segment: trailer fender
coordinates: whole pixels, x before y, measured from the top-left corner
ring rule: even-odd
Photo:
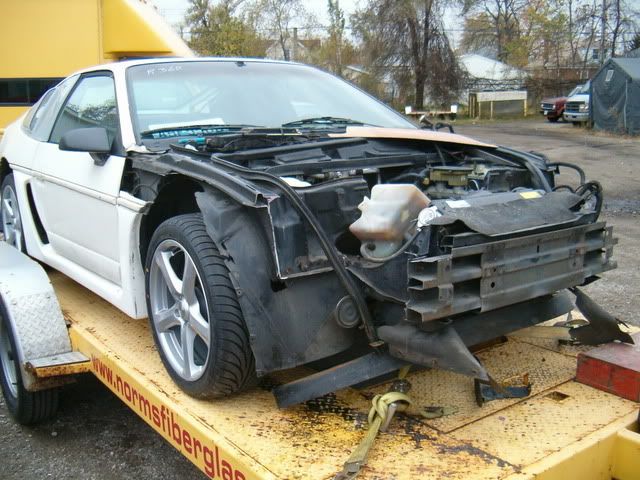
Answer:
[[[65,321],[55,293],[47,275],[44,270],[38,263],[5,242],[0,242],[0,314],[7,316],[14,337],[24,388],[29,391],[35,391],[55,386],[62,381],[54,379],[38,379],[24,367],[27,362],[41,358],[71,352],[72,348]]]

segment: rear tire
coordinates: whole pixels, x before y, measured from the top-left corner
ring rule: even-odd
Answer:
[[[169,219],[160,225],[152,236],[147,256],[145,272],[148,311],[155,342],[163,364],[172,378],[186,393],[198,398],[215,398],[230,395],[253,383],[255,376],[255,366],[247,329],[228,270],[217,247],[208,234],[201,214],[186,214]]]
[[[32,425],[51,418],[56,414],[59,403],[59,389],[50,389],[32,392],[27,391],[24,387],[17,354],[16,344],[4,306],[0,301],[0,383],[3,395],[9,412],[16,421],[23,425]]]
[[[5,241],[17,248],[22,252],[26,252],[25,242],[22,223],[22,218],[18,204],[15,183],[12,172],[5,177],[0,188],[0,218]]]

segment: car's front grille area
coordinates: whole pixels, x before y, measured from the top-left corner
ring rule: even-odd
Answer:
[[[574,113],[578,113],[579,111],[580,106],[584,104],[584,102],[567,102],[565,106],[565,111],[568,112]]]
[[[582,284],[585,279],[615,267],[615,263],[610,259],[613,247],[617,243],[612,234],[612,227],[606,227],[603,222],[504,240],[454,248],[450,254],[411,260],[408,269],[408,301],[406,305],[407,321],[418,323],[444,318],[472,310],[487,311],[546,295],[562,289]]]
[[[551,103],[542,103],[541,106],[543,110],[550,111],[555,110],[555,105]]]

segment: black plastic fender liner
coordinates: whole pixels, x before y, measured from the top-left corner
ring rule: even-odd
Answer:
[[[355,304],[362,321],[363,326],[372,347],[377,347],[381,345],[376,333],[372,317],[365,299],[360,288],[346,268],[336,249],[327,236],[312,212],[300,198],[293,188],[288,185],[285,181],[276,176],[264,172],[260,172],[239,166],[216,157],[212,155],[212,161],[227,169],[234,171],[241,177],[249,180],[266,182],[278,188],[299,212],[308,223],[317,236],[327,258],[331,264],[336,275]]]
[[[634,341],[630,334],[620,329],[620,324],[627,325],[615,317],[605,310],[577,287],[569,289],[576,297],[575,305],[589,322],[589,324],[576,328],[570,330],[571,336],[582,344],[587,345],[596,345],[611,342],[615,340],[633,345]]]
[[[486,381],[490,381],[487,371],[467,348],[455,329],[451,325],[432,332],[425,332],[410,324],[400,324],[398,325],[386,325],[377,329],[381,339],[388,343],[390,354],[409,363],[431,368],[436,368],[448,370]]]
[[[204,192],[196,192],[196,200],[203,215],[207,232],[216,244],[223,256],[236,292],[250,336],[251,347],[256,361],[256,370],[259,375],[274,371],[293,367],[335,354],[348,348],[353,344],[357,331],[340,327],[333,317],[335,306],[347,293],[332,271],[302,278],[286,280],[286,284],[274,289],[272,282],[276,277],[267,233],[259,220],[263,209],[247,208],[214,188],[206,187]]]

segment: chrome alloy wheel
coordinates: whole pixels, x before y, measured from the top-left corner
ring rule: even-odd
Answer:
[[[1,207],[3,231],[5,241],[16,248],[20,249],[22,245],[22,227],[15,190],[11,184],[6,184],[2,192]]]
[[[176,374],[186,381],[197,381],[203,374],[209,358],[211,340],[209,311],[205,296],[201,278],[191,257],[182,245],[175,240],[167,239],[160,243],[153,254],[149,275],[149,298],[151,309],[150,315],[161,349]]]
[[[16,398],[18,397],[18,387],[17,383],[18,373],[16,367],[15,357],[9,336],[10,332],[6,328],[1,318],[0,321],[0,364],[9,389],[12,396]]]

